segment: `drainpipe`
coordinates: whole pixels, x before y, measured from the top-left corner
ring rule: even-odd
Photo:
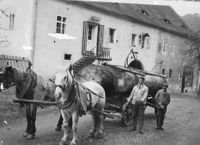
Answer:
[[[33,69],[35,65],[34,63],[35,49],[36,49],[35,46],[36,32],[37,18],[37,12],[38,4],[38,0],[32,0],[32,14],[31,18],[32,16],[31,29],[31,35],[30,33],[31,39],[31,45],[32,47],[30,59],[32,64]]]

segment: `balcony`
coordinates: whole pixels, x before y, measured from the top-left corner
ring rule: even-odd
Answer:
[[[100,54],[96,56],[96,59],[100,60],[111,61],[112,59],[110,54],[110,50],[111,48],[102,47],[101,52]]]

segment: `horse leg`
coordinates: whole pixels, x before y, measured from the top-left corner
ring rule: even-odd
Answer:
[[[78,139],[77,136],[77,126],[79,117],[77,112],[75,111],[72,115],[72,123],[73,121],[72,126],[73,138],[71,142],[70,141],[70,145],[76,145],[76,140]]]
[[[92,120],[93,124],[89,134],[89,137],[93,138],[95,134],[97,126],[96,128],[97,124],[96,119],[96,112],[93,111],[91,112],[92,116]]]
[[[27,127],[25,133],[24,132],[23,136],[26,137],[29,135],[31,128],[31,119],[30,108],[30,104],[26,104],[26,113],[27,123]]]
[[[62,126],[63,122],[63,119],[60,111],[59,109],[60,114],[59,118],[56,129],[54,130],[57,131],[61,131]]]
[[[31,106],[30,112],[31,116],[30,118],[31,122],[31,127],[29,135],[28,134],[27,139],[34,139],[36,130],[35,122],[36,120],[37,109],[37,105],[33,104],[29,105]]]
[[[67,114],[61,109],[60,111],[63,119],[63,126],[62,124],[64,133],[62,138],[60,142],[60,145],[65,145],[68,139],[68,120],[69,118]]]
[[[95,113],[96,115],[96,121],[95,119],[96,123],[96,127],[98,127],[96,129],[95,138],[102,138],[103,136],[103,115],[97,112]],[[98,110],[103,111],[102,106],[101,108],[101,104],[97,104],[96,106]]]

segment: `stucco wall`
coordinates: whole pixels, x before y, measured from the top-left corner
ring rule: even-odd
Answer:
[[[159,37],[157,51],[156,61],[154,69],[154,72],[162,74],[162,69],[165,69],[165,73],[168,77],[169,82],[174,89],[179,89],[180,91],[181,85],[181,79],[183,71],[183,68],[187,61],[186,50],[188,50],[191,43],[189,40],[182,37],[177,36],[169,33],[166,33],[162,31],[159,32]],[[164,41],[167,42],[166,49],[165,53],[164,51],[163,53],[163,43]],[[174,44],[174,47],[172,53],[170,49],[172,43]],[[169,72],[170,68],[172,71],[172,75],[173,76],[169,77]]]
[[[32,24],[32,20],[33,4],[34,0],[3,0],[0,5],[0,9],[5,10],[5,11],[8,15],[13,14],[15,15],[14,20],[14,28],[13,30],[9,30],[9,17],[7,17],[2,14],[1,15],[1,34],[2,36],[6,36],[8,41],[9,41],[10,45],[7,45],[7,47],[0,47],[0,54],[3,54],[16,56],[27,57],[31,58],[31,50],[27,50],[22,48],[24,46],[31,46],[31,41],[32,27],[31,29]]]
[[[155,61],[156,52],[158,36],[158,30],[135,23],[130,22],[124,19],[114,16],[109,15],[95,10],[85,8],[80,6],[62,2],[63,1],[50,0],[39,0],[38,7],[37,23],[36,42],[36,46],[34,60],[34,69],[39,73],[43,75],[50,75],[54,73],[59,66],[67,66],[67,64],[72,63],[78,60],[81,56],[82,43],[83,27],[83,22],[90,20],[91,16],[96,16],[101,18],[99,24],[104,25],[104,42],[103,46],[106,47],[111,48],[111,53],[112,61],[108,63],[119,65],[123,65],[126,58],[131,49],[131,37],[132,33],[136,34],[140,34],[146,32],[151,36],[151,49],[141,49],[137,48],[137,42],[135,50],[139,52],[138,58],[144,65],[145,70],[151,70],[154,65]],[[58,15],[63,16],[67,18],[67,22],[66,33],[72,36],[76,37],[76,40],[56,40],[48,36],[48,33],[55,33],[56,29],[56,19]],[[116,29],[115,34],[115,43],[109,43],[109,28],[113,28]],[[72,54],[72,60],[70,61],[64,60],[64,53],[68,53]]]

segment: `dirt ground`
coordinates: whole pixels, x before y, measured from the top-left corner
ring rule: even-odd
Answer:
[[[130,127],[124,127],[119,118],[111,119],[106,119],[104,123],[105,130],[106,134],[103,139],[93,140],[88,139],[88,134],[90,127],[91,123],[91,116],[88,115],[83,117],[79,120],[78,133],[78,145],[138,145],[198,145],[200,141],[199,135],[200,133],[200,101],[192,97],[180,95],[172,95],[171,105],[169,105],[164,127],[165,131],[156,131],[155,128],[156,124],[154,115],[154,111],[152,108],[148,107],[145,112],[145,120],[144,133],[143,135],[133,132],[129,132]],[[14,120],[10,118],[1,119],[0,136],[0,145],[57,145],[62,137],[63,132],[56,132],[54,131],[58,118],[58,112],[56,108],[52,107],[46,109],[40,110],[38,115],[36,124],[37,128],[36,138],[33,140],[27,140],[24,138],[22,136],[26,126],[26,122],[25,118],[17,117],[16,116]],[[7,120],[5,124],[4,119]]]

